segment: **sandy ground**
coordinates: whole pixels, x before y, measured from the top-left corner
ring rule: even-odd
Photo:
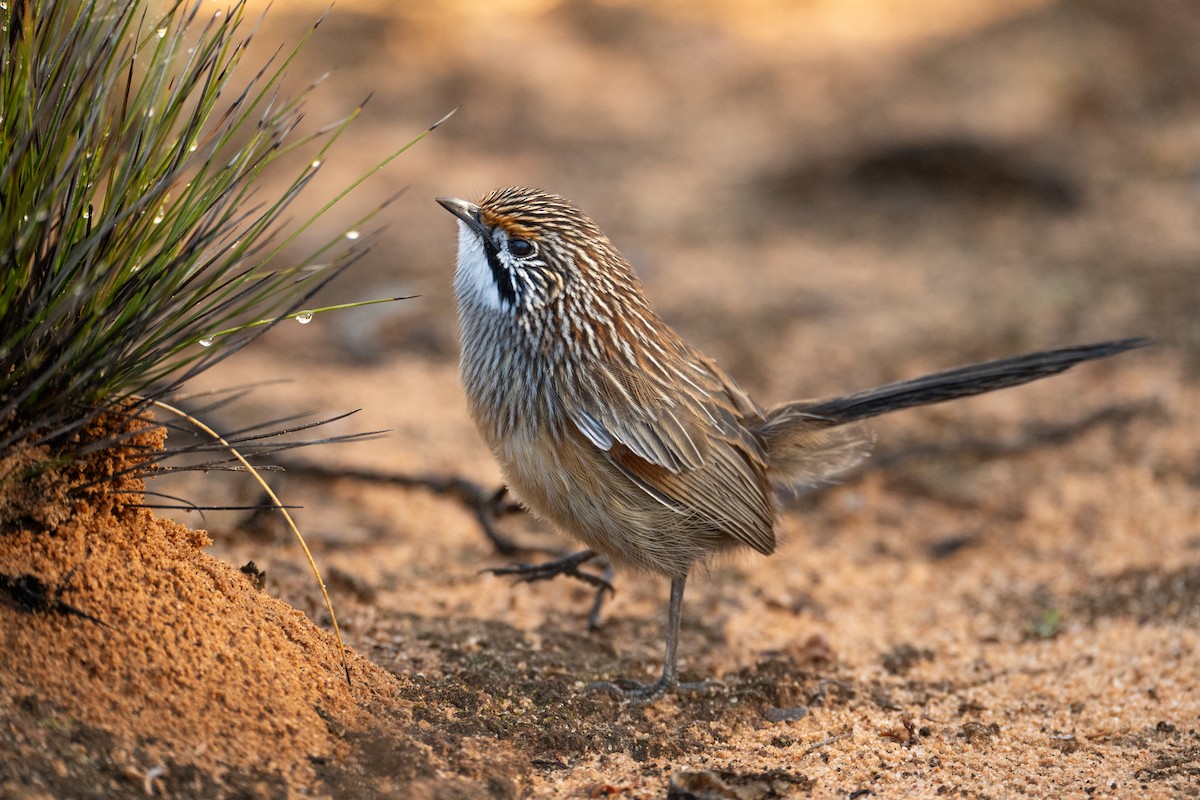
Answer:
[[[170,513],[214,541],[139,515],[160,561],[64,531],[41,563],[64,603],[97,619],[0,607],[4,637],[0,785],[1,796],[667,797],[736,798],[809,797],[1182,797],[1200,795],[1200,390],[1200,15],[1184,0],[1126,6],[1102,2],[742,3],[509,2],[424,4],[412,12],[368,1],[338,3],[292,75],[297,86],[332,68],[310,116],[328,120],[376,93],[329,165],[328,187],[346,181],[457,105],[455,118],[351,197],[345,210],[297,246],[311,246],[404,185],[374,251],[326,293],[330,302],[412,293],[419,298],[285,326],[194,384],[212,390],[283,377],[208,420],[226,430],[295,413],[363,410],[329,432],[390,431],[382,438],[288,455],[327,468],[467,479],[490,489],[500,476],[471,426],[456,379],[452,223],[433,195],[475,196],[499,184],[535,184],[568,196],[591,214],[638,268],[660,313],[764,402],[833,394],[984,358],[1097,339],[1150,334],[1157,345],[1024,388],[875,421],[876,457],[841,484],[790,501],[777,555],[722,561],[689,585],[680,658],[685,678],[717,678],[723,686],[637,709],[583,689],[592,679],[653,677],[660,665],[666,586],[645,576],[619,574],[598,631],[586,628],[592,590],[570,580],[520,586],[479,571],[509,562],[486,541],[473,513],[454,497],[358,479],[272,474],[325,573],[350,649],[353,686],[345,687],[316,585],[279,521],[247,512]],[[205,505],[255,505],[260,493],[245,476],[214,473],[155,479],[148,488]],[[496,523],[534,559],[571,544],[523,514]],[[126,569],[132,582],[170,571],[184,587],[203,574],[205,593],[105,595]],[[296,38],[320,10],[292,2],[269,13],[258,45]],[[184,621],[205,635],[173,635],[165,650],[123,630],[178,630]],[[237,569],[251,560],[266,574],[263,591]],[[124,602],[159,605],[126,615]]]

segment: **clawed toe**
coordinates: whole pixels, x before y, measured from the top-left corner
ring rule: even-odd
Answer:
[[[598,557],[599,553],[589,550],[585,550],[554,561],[536,564],[525,563],[502,567],[489,568],[483,571],[499,576],[513,576],[520,582],[530,583],[552,579],[559,576],[568,576],[586,583],[602,592],[615,593],[615,588],[607,578],[580,570],[581,565]]]
[[[660,680],[652,684],[644,684],[632,681],[624,681],[620,684],[608,681],[599,681],[588,684],[584,689],[588,692],[604,692],[615,696],[620,702],[638,705],[651,702],[676,689],[677,683]]]
[[[614,695],[620,702],[637,705],[650,703],[668,694],[679,692],[706,692],[716,689],[725,690],[725,684],[716,680],[708,680],[696,682],[681,682],[664,677],[651,685],[628,680],[623,680],[619,682],[601,681],[590,683],[584,689],[588,692],[604,692]]]

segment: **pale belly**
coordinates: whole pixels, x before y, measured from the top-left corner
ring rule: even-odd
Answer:
[[[675,577],[685,576],[696,563],[707,560],[714,552],[734,544],[726,535],[705,529],[686,511],[666,506],[643,491],[606,458],[605,454],[580,434],[567,427],[559,436],[528,432],[510,436],[491,445],[511,489],[533,512],[591,548],[608,556],[616,564]]]

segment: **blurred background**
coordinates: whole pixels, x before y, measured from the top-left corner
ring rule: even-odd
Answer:
[[[580,690],[588,679],[658,675],[665,588],[651,576],[618,574],[599,632],[585,629],[594,589],[572,580],[520,585],[480,571],[506,562],[485,539],[474,511],[446,494],[294,469],[267,474],[313,548],[350,646],[400,677],[427,746],[361,744],[381,774],[435,751],[471,775],[515,751],[510,774],[529,777],[545,796],[662,793],[666,770],[690,760],[762,775],[800,770],[842,797],[912,779],[1027,794],[1137,793],[1164,774],[1182,788],[1195,764],[1194,644],[1200,492],[1200,3],[1184,0],[337,0],[287,74],[293,92],[331,73],[313,92],[302,128],[312,132],[366,104],[293,212],[298,221],[453,108],[455,116],[360,187],[290,247],[297,262],[401,189],[403,193],[359,232],[376,246],[312,305],[416,294],[416,298],[284,323],[189,387],[214,390],[272,381],[204,419],[223,432],[307,412],[319,418],[361,408],[323,434],[389,430],[377,439],[278,455],[329,469],[465,479],[490,492],[501,476],[471,423],[456,375],[455,224],[434,196],[476,197],[498,186],[525,183],[563,194],[589,213],[636,267],[658,312],[763,402],[837,394],[978,360],[1089,341],[1147,334],[1158,344],[1021,388],[874,420],[875,456],[842,483],[796,499],[780,517],[778,555],[724,560],[689,582],[681,651],[685,676],[729,677],[737,695],[629,720]],[[277,515],[246,510],[173,513],[213,536],[215,556],[266,571],[265,589],[329,627],[315,580]],[[325,0],[287,0],[270,6],[246,58],[246,74],[283,44],[285,54],[325,11]],[[152,481],[150,489],[204,505],[254,507],[262,495],[245,474],[208,472]],[[513,515],[497,522],[532,561],[573,546],[536,521]],[[814,710],[785,737],[758,717],[764,701]],[[783,673],[821,681],[811,697],[778,688]],[[932,726],[934,739],[916,739],[910,719]],[[842,751],[815,750],[856,730]],[[517,727],[511,710],[537,708]]]
[[[1061,384],[1013,414],[1069,418],[1119,386],[1144,395],[1182,391],[1194,399],[1200,326],[1200,9],[1192,0],[676,0],[648,3],[632,0],[338,1],[288,72],[295,92],[330,71],[307,105],[309,131],[345,115],[370,95],[364,112],[329,155],[300,208],[314,208],[454,107],[454,117],[367,182],[294,245],[296,254],[312,250],[400,189],[405,191],[362,232],[379,229],[378,245],[319,299],[331,303],[410,294],[415,299],[326,315],[303,327],[287,324],[203,378],[213,388],[284,377],[213,420],[226,428],[303,411],[364,410],[332,433],[390,429],[386,440],[307,453],[318,460],[497,481],[499,476],[469,423],[456,381],[457,333],[452,287],[456,227],[434,196],[476,197],[500,185],[531,184],[567,196],[593,217],[637,268],[659,313],[765,403],[839,393],[970,361],[1098,339],[1150,334],[1161,341],[1153,353],[1127,357],[1089,394]],[[323,518],[326,495],[297,489],[316,537],[366,530],[391,538],[416,501],[373,507],[354,494],[353,521]],[[303,38],[326,3],[291,0],[271,6],[256,34],[248,66]],[[184,494],[220,504],[254,489],[207,479]],[[184,516],[193,525],[219,528],[221,517]],[[1152,374],[1137,373],[1129,361],[1164,366]]]
[[[1105,0],[863,0],[642,3],[622,0],[513,0],[403,3],[345,0],[331,9],[290,73],[295,89],[330,70],[309,104],[308,121],[315,126],[341,116],[370,94],[366,110],[331,154],[308,199],[314,205],[454,107],[459,112],[437,132],[365,184],[297,246],[308,249],[400,188],[407,192],[376,220],[384,228],[379,246],[326,296],[337,301],[416,292],[420,299],[326,318],[303,332],[314,358],[375,363],[393,357],[451,359],[457,346],[451,296],[454,225],[431,198],[442,193],[472,198],[500,185],[531,184],[565,195],[593,216],[636,266],[663,314],[758,392],[774,397],[823,393],[865,382],[955,360],[1095,337],[1147,333],[1196,349],[1200,216],[1200,9],[1186,0],[1128,3]],[[324,2],[293,1],[272,7],[256,35],[256,56],[300,39],[324,9]],[[265,343],[292,350],[296,332]]]

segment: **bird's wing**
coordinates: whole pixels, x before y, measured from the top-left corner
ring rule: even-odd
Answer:
[[[761,441],[741,422],[747,412],[758,413],[752,401],[710,362],[697,355],[667,380],[659,380],[650,372],[637,372],[607,363],[593,369],[587,388],[572,404],[572,420],[583,435],[602,451],[627,477],[655,499],[682,514],[691,516],[697,531],[721,532],[765,554],[774,551],[772,500]]]

